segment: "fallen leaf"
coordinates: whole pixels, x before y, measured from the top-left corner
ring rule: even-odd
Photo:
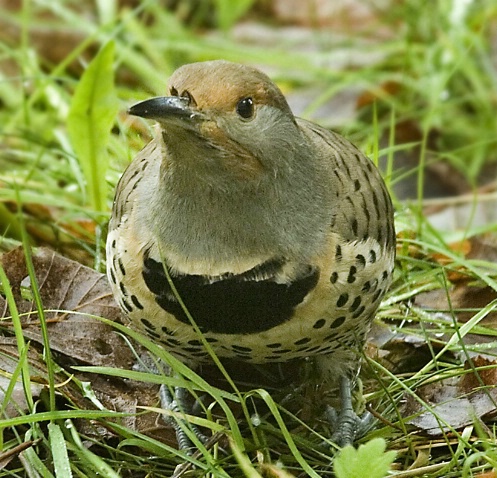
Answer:
[[[105,275],[97,272],[74,261],[62,257],[47,249],[39,249],[33,256],[33,263],[39,288],[46,314],[46,318],[50,323],[50,343],[52,350],[64,354],[81,363],[129,368],[135,359],[128,347],[124,347],[124,341],[111,327],[93,318],[101,316],[114,321],[119,321],[121,316],[119,309],[113,298]],[[31,289],[22,247],[2,256],[2,263],[11,284],[19,312],[26,315],[22,318],[25,337],[42,344],[42,335],[38,315],[33,301],[22,298],[21,287]],[[8,310],[4,299],[0,296],[0,309],[2,317],[8,316]]]
[[[407,422],[431,436],[438,436],[451,431],[451,429],[459,430],[473,423],[477,419],[481,419],[487,416],[495,414],[497,409],[497,388],[495,388],[495,371],[485,369],[450,378],[426,385],[416,390],[417,397],[430,406],[431,412],[413,396],[409,394],[406,398],[406,403],[402,411],[402,417],[416,416]],[[485,359],[475,358],[473,362],[473,368],[491,365],[497,365],[497,361],[491,362]],[[471,369],[467,363],[465,369]],[[485,382],[490,379],[490,383]]]
[[[449,244],[448,245],[448,249],[454,253],[461,254],[465,257],[468,255],[471,250],[471,244],[470,240],[466,239],[466,240],[459,241]],[[433,260],[441,265],[447,265],[452,263],[453,259],[445,254],[441,253],[433,253],[428,256]]]
[[[472,318],[474,314],[486,306],[497,297],[497,292],[489,286],[477,285],[470,284],[466,281],[457,283],[447,291],[444,289],[438,289],[416,295],[415,305],[427,310],[446,313],[457,318],[458,322],[465,322]],[[479,325],[497,326],[497,311],[488,313],[484,319],[480,321]]]
[[[58,364],[64,368],[55,377],[57,393],[63,395],[68,402],[75,404],[82,409],[95,409],[94,403],[84,397],[79,384],[70,379],[74,374],[78,382],[90,382],[92,391],[103,406],[108,409],[133,414],[143,411],[143,407],[156,407],[158,402],[158,385],[75,371],[71,365],[88,365],[130,369],[136,361],[136,356],[120,334],[111,326],[95,318],[102,317],[119,322],[121,315],[111,293],[105,275],[46,249],[38,249],[33,254],[33,264],[41,298],[45,310],[51,349]],[[2,265],[9,279],[18,310],[22,317],[23,334],[30,342],[27,359],[29,364],[33,397],[38,398],[48,383],[48,378],[42,352],[43,344],[38,314],[33,301],[24,297],[31,288],[23,250],[19,248],[2,255]],[[149,412],[121,419],[123,423],[133,429],[147,433],[167,443],[176,444],[174,430],[160,422],[156,413]],[[13,337],[0,337],[0,369],[5,377],[0,388],[5,390],[9,383],[9,377],[14,371],[19,359],[16,341]],[[11,415],[27,409],[22,385],[15,384],[8,410]],[[96,424],[78,420],[79,428],[84,434],[104,436],[113,434],[111,430],[96,428]],[[6,300],[0,294],[0,316],[4,318],[1,325],[7,334],[13,332]],[[136,345],[135,350],[139,353],[144,352]]]
[[[482,474],[475,475],[475,478],[497,478],[497,473],[494,469],[493,471],[481,473]]]

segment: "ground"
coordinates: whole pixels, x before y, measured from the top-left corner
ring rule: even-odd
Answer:
[[[495,477],[495,336],[496,276],[496,158],[497,10],[492,0],[421,2],[416,0],[214,1],[137,2],[132,0],[111,2],[0,0],[0,221],[2,257],[0,303],[2,310],[0,358],[2,400],[0,469],[10,476],[168,476],[178,464],[195,461],[197,476],[357,476],[336,462],[338,454],[321,419],[320,406],[333,392],[310,386],[312,379],[303,372],[295,392],[276,381],[281,371],[269,370],[242,383],[233,370],[220,369],[192,371],[152,343],[122,325],[104,276],[106,228],[115,184],[129,161],[151,137],[150,125],[125,113],[135,101],[164,93],[167,79],[181,63],[218,58],[253,64],[268,73],[284,91],[294,112],[344,134],[379,165],[395,200],[398,245],[395,278],[377,316],[366,348],[362,373],[363,402],[376,418],[376,427],[359,441],[368,446],[345,458],[347,463],[380,463],[378,478],[390,467],[393,476]],[[205,415],[193,419],[214,434],[216,443],[191,458],[175,451],[172,431],[156,418],[158,382],[184,386],[204,399]],[[172,367],[179,375],[172,378],[132,367],[146,350]],[[378,437],[395,456],[386,455]]]

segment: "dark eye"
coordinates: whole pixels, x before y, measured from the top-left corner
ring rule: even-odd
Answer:
[[[236,111],[238,115],[245,119],[248,119],[252,117],[254,113],[254,106],[252,98],[248,97],[244,98],[239,101],[236,107]]]
[[[178,92],[177,92],[176,88],[172,87],[170,89],[170,95],[173,96],[178,96]]]

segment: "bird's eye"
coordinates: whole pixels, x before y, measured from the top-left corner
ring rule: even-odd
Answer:
[[[254,104],[252,98],[248,97],[242,99],[238,102],[236,107],[236,111],[238,115],[245,119],[248,119],[252,117],[254,113]]]
[[[172,87],[170,89],[170,95],[172,96],[176,96],[177,98],[178,94],[178,90],[177,92],[176,88]]]

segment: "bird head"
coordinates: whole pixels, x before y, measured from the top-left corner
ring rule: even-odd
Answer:
[[[230,180],[237,179],[247,182],[259,181],[264,177],[275,177],[282,168],[291,168],[291,160],[302,141],[298,126],[285,98],[277,86],[262,72],[249,66],[219,60],[184,65],[174,72],[169,81],[169,96],[148,99],[131,107],[129,114],[156,120],[160,125],[169,161],[192,172],[199,172],[206,178],[214,178],[219,184],[224,176]]]

